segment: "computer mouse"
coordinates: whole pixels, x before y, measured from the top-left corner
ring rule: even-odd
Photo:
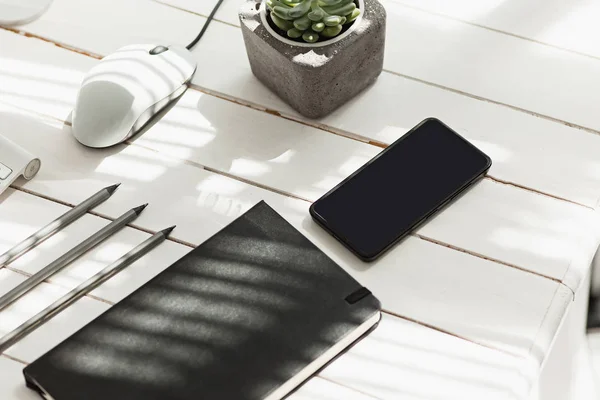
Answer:
[[[88,72],[81,85],[72,115],[72,132],[76,139],[85,146],[96,148],[105,148],[121,143],[135,135],[154,116],[184,93],[196,70],[196,63],[190,51],[185,47],[143,44],[126,46],[104,58]]]
[[[49,8],[53,0],[0,0],[0,25],[7,26],[23,25],[33,21],[43,15]]]

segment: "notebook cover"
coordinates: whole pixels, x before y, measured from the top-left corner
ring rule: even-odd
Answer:
[[[27,385],[37,390],[41,388],[55,400],[166,400],[216,399],[221,400],[262,400],[381,309],[379,301],[264,202],[260,203],[96,319],[24,369]]]

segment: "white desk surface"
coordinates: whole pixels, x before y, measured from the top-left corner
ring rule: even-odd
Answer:
[[[187,44],[201,27],[216,0],[57,0],[40,20],[18,28],[0,29],[0,133],[41,157],[42,172],[31,182],[19,181],[0,197],[0,253],[100,188],[120,181],[124,184],[109,201],[0,272],[0,294],[8,290],[127,209],[149,201],[150,207],[130,226],[0,314],[0,334],[10,330],[155,231],[177,223],[172,239],[0,356],[0,399],[21,400],[38,398],[24,387],[21,369],[262,199],[272,206],[382,300],[385,316],[377,329],[293,395],[291,399],[524,399],[534,384],[562,320],[578,291],[600,239],[600,224],[595,211],[600,201],[600,79],[600,26],[596,21],[600,6],[596,0],[453,0],[385,0],[388,22],[385,70],[375,85],[330,116],[320,121],[305,120],[274,96],[251,75],[237,19],[238,0],[227,0],[194,53],[199,64],[192,87],[166,117],[135,142],[100,151],[83,148],[71,137],[68,120],[82,76],[100,57],[131,43]],[[376,263],[364,265],[312,222],[307,211],[310,203],[421,120],[430,115],[443,120],[489,154],[495,162],[487,177],[443,212]]]

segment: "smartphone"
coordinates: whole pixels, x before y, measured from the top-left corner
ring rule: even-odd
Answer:
[[[485,174],[491,166],[491,159],[485,154],[438,119],[428,117],[310,206],[310,213],[314,220],[364,261],[373,261]]]

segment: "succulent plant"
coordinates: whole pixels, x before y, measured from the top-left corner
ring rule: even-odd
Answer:
[[[352,23],[360,14],[360,10],[356,7],[355,0],[266,0],[271,19],[276,26],[285,32],[289,38],[303,40],[309,43],[315,43],[321,38],[329,39],[341,34],[343,26]]]

